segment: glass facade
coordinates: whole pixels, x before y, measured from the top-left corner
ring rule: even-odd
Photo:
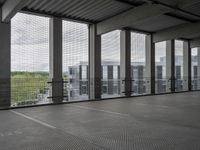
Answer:
[[[171,84],[167,82],[170,82],[169,78],[171,78],[171,76],[167,77],[166,70],[166,66],[167,68],[166,63],[167,65],[166,58],[167,56],[166,51],[166,42],[164,41],[165,42],[160,42],[155,44],[155,93],[165,93],[167,92],[166,88],[167,90],[167,84]]]
[[[119,97],[120,95],[120,32],[121,31],[118,30],[102,35],[102,44],[101,42],[102,48],[102,62],[101,60],[102,68],[102,98],[104,98]]]
[[[149,94],[146,92],[150,90],[146,89],[147,88],[146,84],[147,80],[149,80],[150,77],[146,74],[145,69],[146,71],[146,35],[144,34],[137,33],[131,32],[131,69],[132,87],[132,95],[138,95]]]
[[[88,89],[89,91],[88,84],[88,54],[89,50],[88,45],[89,41],[88,36],[88,26],[89,25],[80,23],[68,21],[63,21],[63,69],[64,89],[64,101],[73,101],[84,100],[88,100]]]
[[[39,104],[49,103],[51,102],[48,98],[49,89],[47,84],[48,80],[49,72],[49,18],[32,15],[25,14],[21,13],[17,13],[11,21],[11,100],[12,106],[30,105]]]

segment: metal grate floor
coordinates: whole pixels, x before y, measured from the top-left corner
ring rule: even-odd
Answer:
[[[18,109],[10,111],[0,111],[0,150],[76,150],[200,150],[200,99],[199,101],[200,92],[193,92],[189,93],[183,93],[167,95],[139,97],[104,101],[90,102],[42,107]]]

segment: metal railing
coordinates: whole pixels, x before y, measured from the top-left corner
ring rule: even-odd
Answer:
[[[32,105],[52,103],[52,97],[50,97],[51,90],[52,84],[56,84],[62,87],[63,94],[62,95],[63,101],[80,101],[89,99],[89,84],[88,80],[68,80],[52,82],[48,82],[48,78],[11,78],[11,80],[7,80],[5,79],[0,82],[0,91],[1,101],[9,101],[11,98],[11,106],[17,106]],[[153,79],[146,77],[142,79],[140,78],[134,78],[129,80],[119,79],[110,79],[108,80],[104,79],[100,79],[100,83],[98,88],[101,88],[102,94],[102,98],[106,98],[121,97],[125,93],[122,83],[129,82],[131,87],[132,87],[130,92],[132,96],[138,95],[142,95],[151,94],[152,87],[151,84]],[[187,77],[183,77],[180,79],[174,79],[168,77],[160,79],[155,79],[155,86],[154,84],[156,94],[163,93],[167,93],[172,92],[171,85],[172,87],[172,81],[175,85],[173,93],[174,92],[187,91],[189,82]],[[200,90],[200,77],[196,77],[191,79],[191,90]],[[9,94],[11,89],[11,95]]]

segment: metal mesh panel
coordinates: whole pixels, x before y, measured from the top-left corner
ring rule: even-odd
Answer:
[[[150,79],[150,77],[146,74],[145,69],[146,71],[146,35],[144,34],[136,33],[132,32],[131,35],[131,65],[132,87],[132,91],[133,91],[132,95],[137,95],[148,94],[149,88],[148,90],[146,85]]]
[[[199,63],[199,50],[198,48],[195,48],[191,49],[191,78],[192,80],[191,85],[192,83],[191,89],[194,90],[198,90],[200,89],[199,82],[200,84],[199,69],[200,69],[198,65]]]
[[[158,93],[165,93],[166,91],[166,87],[167,89],[166,85],[168,81],[168,79],[166,78],[170,78],[172,77],[167,77],[166,75],[166,54],[167,56],[166,51],[166,41],[162,42],[160,42],[155,44],[155,92]]]
[[[119,72],[120,66],[120,30],[116,30],[106,34],[102,35],[102,96],[103,98],[118,97],[120,96],[120,70]]]
[[[88,25],[86,24],[79,23],[68,21],[63,21],[63,79],[68,82],[64,84],[64,96],[66,97],[66,101],[87,100],[88,98],[88,50]]]
[[[183,86],[184,78],[183,71],[184,67],[183,62],[184,61],[183,58],[183,41],[175,40],[175,76],[176,82],[175,80],[176,87],[176,91],[183,91]]]
[[[47,84],[49,72],[49,18],[19,13],[11,20],[11,72],[12,70],[11,77],[11,97],[13,106],[26,105],[34,104],[49,103],[49,100],[47,99],[48,93],[48,88]]]

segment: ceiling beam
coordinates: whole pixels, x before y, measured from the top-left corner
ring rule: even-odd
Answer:
[[[180,2],[179,0],[177,4],[174,4],[180,8],[184,8],[189,6],[194,5],[200,2],[198,1],[200,0],[181,0]]]
[[[195,48],[200,47],[200,38],[195,39],[191,40],[190,41],[190,48]]]
[[[133,26],[136,24],[141,23],[152,18],[154,18],[164,14],[165,13],[170,12],[173,10],[159,5],[150,4],[146,4],[138,7],[136,7],[118,15],[106,20],[101,22],[97,24],[97,35],[109,32],[114,30],[123,28]]]
[[[164,14],[168,14],[171,12],[176,11],[180,11],[196,17],[200,18],[200,16],[191,13],[184,10],[184,8],[199,2],[199,0],[186,0],[180,1],[180,3],[176,1],[174,4],[166,4],[161,2],[163,1],[155,0],[143,0],[150,3],[149,4],[145,4],[141,6],[136,7],[118,15],[111,18],[98,23],[97,26],[97,34],[103,34],[109,32],[113,30],[119,29],[136,25],[136,24],[141,23],[147,20],[152,18],[157,17]],[[193,22],[193,20],[190,20],[186,18],[179,18],[181,17],[178,18],[188,22]]]
[[[11,18],[19,11],[22,9],[27,2],[27,0],[7,0],[2,7],[2,15],[1,19],[2,17],[2,22],[10,22]]]
[[[189,39],[191,37],[196,37],[200,36],[200,22],[196,22],[198,23],[188,23],[180,25],[166,29],[163,30],[155,33],[153,35],[153,41],[154,43],[168,40],[181,38],[185,39]]]

